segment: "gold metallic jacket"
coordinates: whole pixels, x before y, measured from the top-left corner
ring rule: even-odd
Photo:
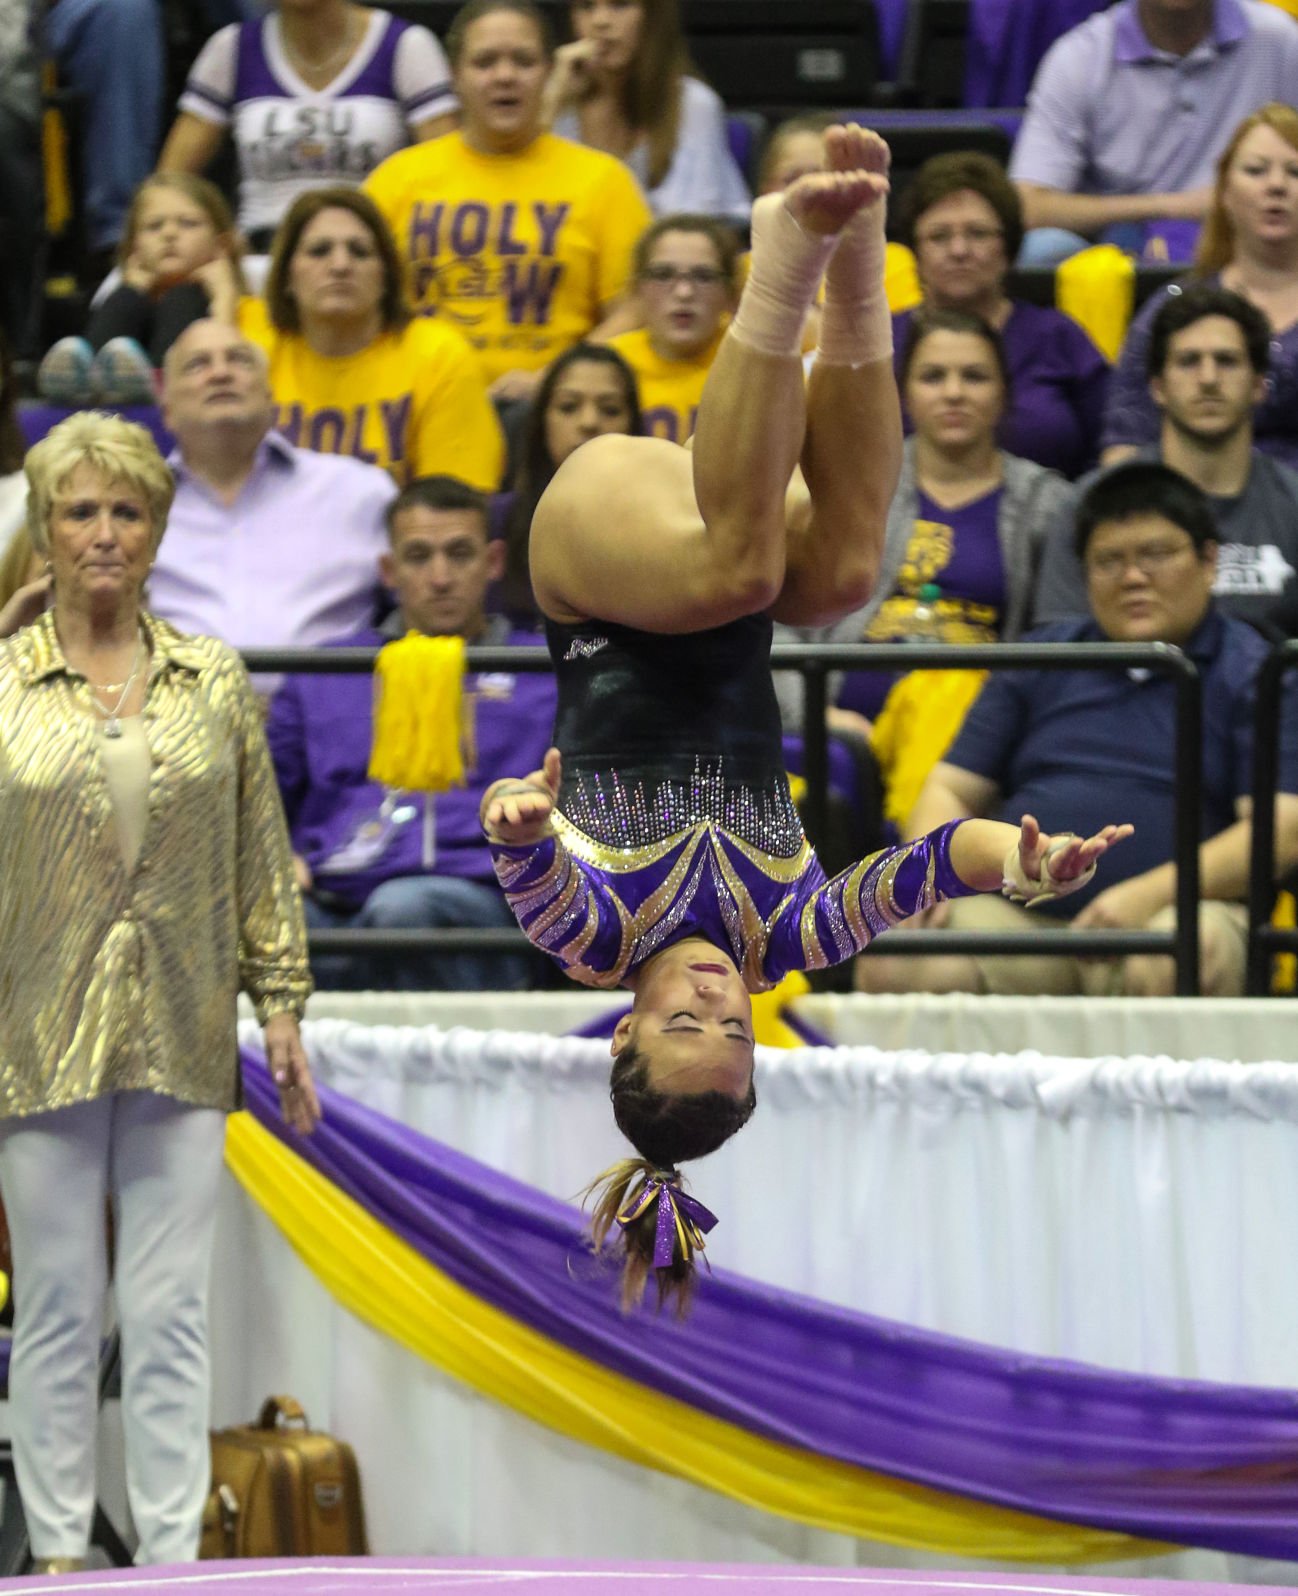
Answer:
[[[304,927],[286,827],[263,732],[261,709],[235,652],[215,639],[183,635],[155,617],[142,618],[153,652],[143,720],[152,763],[144,838],[134,872],[126,874],[101,757],[102,728],[84,678],[67,666],[50,613],[0,645],[0,1116],[16,1116],[75,1104],[115,1090],[146,1089],[205,1107],[232,1108],[241,1100],[235,1027],[237,991],[247,989],[262,1022],[280,1010],[301,1014],[310,988]]]

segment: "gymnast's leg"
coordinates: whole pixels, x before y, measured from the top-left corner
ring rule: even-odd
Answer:
[[[777,620],[797,625],[824,625],[857,608],[867,600],[878,572],[888,511],[896,484],[902,444],[899,406],[893,371],[891,318],[883,285],[886,250],[884,205],[881,201],[861,208],[842,231],[827,270],[820,340],[807,385],[807,426],[800,464],[808,495],[804,507],[790,506],[786,581],[773,613]],[[826,130],[825,159],[827,169],[888,171],[889,151],[879,135],[853,125]]]
[[[880,170],[861,169],[811,174],[754,207],[753,267],[739,310],[721,345],[700,406],[693,455],[657,440],[610,437],[591,441],[564,463],[538,508],[532,538],[533,584],[542,607],[553,619],[570,622],[595,617],[659,632],[687,632],[714,626],[774,604],[784,583],[786,559],[786,492],[803,446],[807,408],[799,356],[800,330],[840,231],[863,206],[879,205],[887,184]]]

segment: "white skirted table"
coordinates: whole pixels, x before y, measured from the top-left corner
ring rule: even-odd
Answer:
[[[1216,1005],[806,998],[798,1011],[842,1046],[758,1051],[758,1115],[724,1151],[690,1169],[694,1192],[721,1217],[708,1252],[716,1265],[860,1311],[1009,1348],[1144,1373],[1298,1388],[1298,1246],[1298,1073],[1284,1058],[1295,1010],[1283,1001]],[[316,1421],[355,1443],[365,1479],[373,1549],[381,1554],[900,1564],[926,1560],[772,1518],[685,1484],[583,1449],[465,1391],[336,1307],[263,1216],[228,1179],[222,1207],[213,1311],[215,1423],[249,1418],[269,1391],[292,1391]],[[619,1002],[593,993],[514,998],[318,1001],[306,1038],[319,1075],[332,1086],[546,1192],[569,1198],[622,1151],[607,1104],[608,1043],[555,1035]],[[1298,1582],[1298,1567],[1191,1551],[1127,1570],[1158,1576]],[[475,1016],[515,1028],[484,1033],[467,1028]]]

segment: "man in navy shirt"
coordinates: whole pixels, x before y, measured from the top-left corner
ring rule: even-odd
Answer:
[[[468,673],[463,687],[472,718],[473,765],[466,769],[466,787],[435,795],[384,789],[367,775],[373,732],[373,679],[367,674],[289,676],[272,703],[267,732],[290,828],[308,926],[410,928],[513,926],[478,821],[479,800],[489,784],[518,767],[539,768],[552,737],[556,693],[550,673]],[[485,497],[455,478],[429,477],[413,481],[393,501],[386,515],[391,548],[380,560],[380,576],[396,598],[396,609],[382,626],[338,638],[337,645],[379,646],[413,629],[428,635],[461,635],[470,645],[542,644],[539,634],[514,631],[505,619],[484,614],[486,590],[503,565],[503,544],[488,541]],[[528,966],[523,955],[419,954],[381,960],[356,956],[317,958],[312,965],[323,986],[464,989],[524,985]]]
[[[1065,823],[1087,833],[1096,815],[1134,823],[1135,833],[1102,881],[1030,914],[1001,899],[989,904],[990,915],[964,902],[939,907],[928,925],[1022,931],[1067,920],[1077,927],[1164,929],[1174,923],[1174,792],[1175,688],[1169,679],[1144,670],[992,672],[950,749],[928,778],[907,824],[910,837],[960,816],[1035,817],[1047,831]],[[1269,645],[1252,626],[1222,613],[1212,598],[1218,551],[1212,512],[1201,490],[1160,462],[1132,462],[1101,476],[1078,505],[1076,547],[1086,574],[1090,617],[1041,629],[1032,640],[1166,642],[1180,646],[1197,664],[1203,683],[1203,777],[1200,857],[1202,988],[1212,996],[1242,992],[1245,960],[1254,684]],[[868,990],[958,990],[1031,993],[1164,994],[1172,991],[1172,960],[1160,955],[1120,960],[953,956],[886,959],[870,955],[858,961],[858,984]],[[1277,827],[1277,874],[1298,864],[1298,701],[1286,696],[1283,712]]]

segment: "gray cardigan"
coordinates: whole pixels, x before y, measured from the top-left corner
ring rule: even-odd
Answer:
[[[1071,516],[1077,493],[1076,487],[1050,468],[1002,452],[1003,484],[997,526],[1007,589],[1000,636],[1007,641],[1017,638],[1029,625],[1035,580],[1043,546],[1053,527]],[[888,512],[880,570],[872,595],[867,604],[827,627],[799,628],[776,625],[775,641],[857,642],[885,600],[894,592],[920,506],[915,466],[915,439],[905,442],[898,484]],[[802,716],[800,678],[794,673],[780,672],[774,677],[785,730],[798,731]],[[828,679],[829,702],[834,703],[841,683],[841,672]]]

